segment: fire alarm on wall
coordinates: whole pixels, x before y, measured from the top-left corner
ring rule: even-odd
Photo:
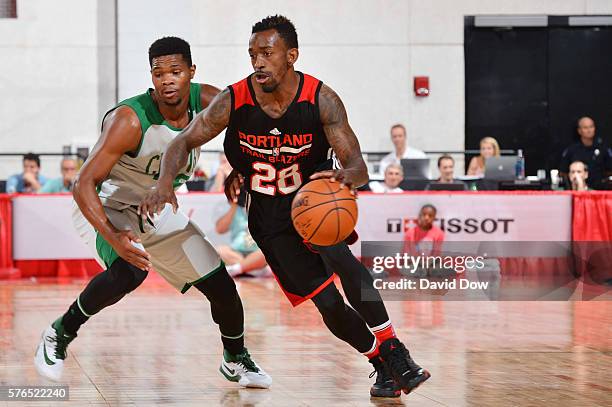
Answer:
[[[419,77],[414,77],[414,88],[415,96],[419,97],[423,97],[428,96],[430,92],[429,83],[429,77],[425,76],[417,76]]]

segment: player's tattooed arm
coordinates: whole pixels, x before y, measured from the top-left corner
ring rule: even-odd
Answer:
[[[343,169],[334,171],[324,171],[313,174],[312,179],[321,178],[332,178],[342,183],[351,187],[358,187],[368,182],[368,177],[367,168],[362,156],[358,140],[348,121],[346,110],[339,96],[328,86],[322,85],[319,96],[319,107],[321,120],[328,141],[342,165]]]
[[[162,210],[166,203],[171,203],[175,211],[179,208],[173,188],[173,183],[180,169],[186,165],[190,151],[201,146],[214,138],[228,126],[231,109],[231,98],[229,88],[215,96],[208,107],[197,115],[195,119],[169,144],[163,158],[157,188],[144,198],[140,205],[139,210],[141,216],[152,216]]]

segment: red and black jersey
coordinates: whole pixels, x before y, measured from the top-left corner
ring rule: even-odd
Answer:
[[[224,140],[224,150],[230,165],[244,176],[246,187],[250,195],[249,216],[249,226],[254,237],[273,234],[292,226],[290,216],[291,201],[297,190],[308,181],[310,176],[331,157],[331,148],[328,142],[320,119],[318,99],[322,82],[312,76],[298,72],[300,80],[296,96],[283,115],[278,118],[272,118],[263,111],[257,102],[251,81],[251,76],[229,87],[232,105],[229,123]]]

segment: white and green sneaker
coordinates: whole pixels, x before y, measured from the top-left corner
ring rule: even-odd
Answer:
[[[40,344],[39,344],[34,357],[34,364],[39,374],[51,380],[56,381],[61,380],[64,361],[67,355],[67,346],[76,336],[70,335],[65,332],[60,317],[43,331]]]
[[[265,389],[269,388],[272,383],[272,378],[260,367],[253,361],[253,360],[245,347],[243,352],[234,356],[224,349],[223,358],[219,370],[229,381],[238,382],[239,385],[249,388],[261,388]]]

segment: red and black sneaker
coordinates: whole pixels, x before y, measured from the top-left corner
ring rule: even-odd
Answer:
[[[379,348],[381,359],[386,363],[393,378],[402,390],[407,394],[409,393],[431,377],[430,373],[416,364],[410,356],[409,352],[404,345],[396,338],[392,338],[383,342]]]
[[[394,381],[387,365],[377,356],[368,361],[373,365],[375,370],[370,375],[370,379],[376,374],[376,379],[370,390],[370,395],[373,397],[383,397],[396,398],[401,396],[401,389]]]

